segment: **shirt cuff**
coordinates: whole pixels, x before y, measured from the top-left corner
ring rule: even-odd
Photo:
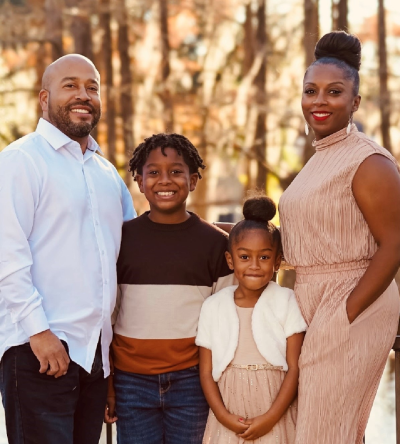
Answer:
[[[42,305],[40,305],[30,312],[29,315],[19,322],[21,326],[25,332],[29,337],[49,329],[49,325],[44,311]]]

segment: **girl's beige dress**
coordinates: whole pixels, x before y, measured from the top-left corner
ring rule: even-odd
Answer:
[[[386,291],[350,325],[347,318],[346,300],[366,270],[377,246],[365,220],[357,205],[352,192],[352,180],[360,164],[368,157],[375,154],[383,155],[395,163],[390,153],[370,140],[353,126],[349,136],[344,129],[315,143],[316,152],[282,196],[279,207],[285,257],[296,269],[295,293],[302,313],[309,326],[302,349],[299,363],[300,371],[296,444],[361,444],[371,408],[388,355],[395,338],[399,317],[399,294],[394,280]]]
[[[231,364],[239,365],[260,364],[270,365],[269,369],[254,370],[229,367],[224,371],[218,383],[219,389],[226,408],[231,413],[247,418],[258,416],[268,411],[279,391],[286,373],[279,368],[269,364],[259,352],[252,335],[251,322],[253,308],[246,308],[236,307],[239,319],[239,337],[238,346]],[[295,436],[295,427],[297,412],[297,402],[294,402],[281,419],[268,434],[254,441],[246,441],[238,436],[233,432],[220,424],[211,410],[208,419],[203,442],[209,444],[293,444]]]

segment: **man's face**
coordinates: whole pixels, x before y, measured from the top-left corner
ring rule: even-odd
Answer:
[[[83,59],[75,58],[68,60],[62,60],[52,69],[46,87],[43,91],[43,100],[41,100],[44,118],[48,120],[55,126],[68,136],[74,140],[83,138],[88,136],[99,120],[101,115],[101,102],[99,90],[100,86],[100,81],[98,73],[92,65]]]

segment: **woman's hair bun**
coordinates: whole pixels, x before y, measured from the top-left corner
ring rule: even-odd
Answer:
[[[276,212],[276,206],[274,202],[268,197],[264,194],[260,192],[252,192],[246,200],[243,207],[243,213],[245,220],[252,220],[266,223],[271,220],[275,216]]]
[[[323,36],[317,43],[314,54],[316,60],[326,57],[333,57],[343,61],[352,67],[359,71],[361,63],[361,42],[357,37],[344,31],[333,31]]]

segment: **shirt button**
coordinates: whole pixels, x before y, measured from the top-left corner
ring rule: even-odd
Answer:
[[[108,280],[105,280],[104,283],[106,285],[108,285]]]
[[[102,250],[101,253],[103,256],[105,254],[104,250]]]
[[[96,219],[95,224],[97,227],[99,224],[99,223]]]

